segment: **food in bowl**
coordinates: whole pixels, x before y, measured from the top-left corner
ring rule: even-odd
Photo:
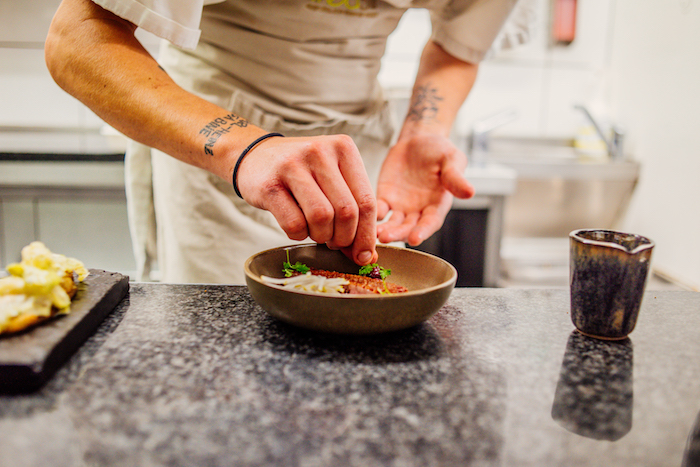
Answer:
[[[43,322],[56,315],[69,313],[71,301],[77,291],[77,283],[83,281],[89,274],[83,263],[76,259],[53,253],[42,243],[37,241],[29,244],[22,249],[20,262],[7,265],[9,275],[0,279],[0,334],[17,333]]]
[[[376,263],[371,264],[360,267],[358,274],[354,274],[315,268],[311,268],[298,261],[293,265],[289,258],[289,250],[287,250],[287,260],[281,264],[285,278],[274,278],[261,274],[261,280],[268,284],[275,285],[290,289],[325,294],[351,294],[355,295],[370,294],[389,294],[407,292],[408,288],[388,282],[385,279],[391,274],[391,270],[384,268]]]
[[[407,292],[408,288],[388,282],[384,279],[355,274],[310,268],[308,272],[279,279],[272,278],[267,276],[261,276],[262,280],[267,283],[284,287],[319,293],[359,294],[390,294]]]

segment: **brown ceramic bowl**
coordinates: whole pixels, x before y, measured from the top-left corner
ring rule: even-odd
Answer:
[[[271,315],[283,321],[303,328],[330,333],[351,334],[372,334],[404,329],[421,323],[437,312],[447,300],[456,283],[457,273],[454,267],[447,262],[429,254],[414,250],[381,245],[377,247],[379,256],[378,263],[383,267],[392,271],[387,280],[407,288],[409,292],[387,295],[323,295],[310,292],[296,291],[265,283],[261,280],[260,275],[283,278],[282,264],[287,260],[287,249],[291,263],[300,262],[314,268],[357,274],[359,267],[340,252],[331,250],[323,245],[305,244],[277,248],[261,252],[249,258],[245,264],[246,281],[251,294],[258,304]]]

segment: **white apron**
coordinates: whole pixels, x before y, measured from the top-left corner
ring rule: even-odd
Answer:
[[[516,0],[229,0],[204,7],[201,22],[202,36],[195,50],[188,52],[164,42],[158,61],[177,84],[266,130],[290,136],[349,134],[359,149],[374,188],[381,164],[392,140],[396,124],[377,79],[387,39],[408,7],[433,8],[433,36],[453,55],[478,62],[485,55]],[[134,142],[128,148],[126,159],[128,209],[134,250],[139,271],[138,280],[149,280],[156,267],[163,282],[183,282],[244,284],[244,259],[262,250],[291,243],[270,213],[251,207],[235,195],[231,182]]]
[[[127,199],[131,233],[138,270],[137,280],[151,280],[155,278],[168,283],[212,283],[245,284],[243,262],[258,251],[296,242],[289,239],[269,212],[252,207],[235,195],[231,182],[138,143],[131,142],[127,148],[126,161]],[[351,135],[361,154],[371,181],[375,188],[382,161],[392,140],[394,125],[388,103],[382,102],[371,114],[307,123],[288,122],[277,115],[263,111],[264,100],[211,78],[212,70],[198,59],[166,44],[161,53],[161,64],[175,81],[192,81],[194,89],[206,85],[207,93],[202,96],[234,113],[245,117],[250,123],[272,132],[279,132],[287,136],[303,136],[337,134]]]

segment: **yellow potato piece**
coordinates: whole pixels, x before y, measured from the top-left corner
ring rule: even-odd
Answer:
[[[83,263],[76,259],[53,253],[41,242],[33,242],[23,248],[21,254],[21,262],[8,265],[7,270],[11,275],[0,279],[0,332],[16,332],[41,321],[58,313],[66,313],[70,312],[71,297],[76,288],[73,280],[76,276],[78,281],[84,280],[89,274]]]

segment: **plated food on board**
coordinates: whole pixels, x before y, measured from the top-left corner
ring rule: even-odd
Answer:
[[[6,269],[9,275],[0,279],[0,335],[20,332],[47,320],[57,315],[70,313],[71,301],[77,290],[77,284],[85,279],[89,273],[80,260],[51,252],[43,243],[37,241],[29,244],[22,249],[20,262],[9,264]]]
[[[245,264],[246,283],[251,295],[263,310],[277,319],[296,326],[317,331],[346,334],[370,334],[404,329],[421,323],[438,311],[447,300],[456,282],[457,270],[441,258],[416,250],[383,245],[377,245],[378,263],[362,269],[341,252],[316,244],[301,244],[265,250],[250,257]],[[296,281],[305,285],[297,287]]]

